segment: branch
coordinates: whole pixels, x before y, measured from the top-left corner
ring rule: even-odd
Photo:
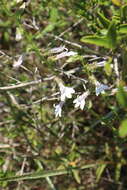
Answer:
[[[29,82],[23,83],[15,85],[1,87],[0,86],[0,90],[10,90],[24,87],[32,85],[35,85],[41,83],[41,82],[51,80],[55,78],[55,76],[50,76],[52,77],[48,77],[41,80],[42,79]]]
[[[10,90],[14,89],[28,86],[38,84],[42,82],[41,78],[40,80],[33,81],[19,84],[15,85],[9,86],[0,87],[0,90]]]

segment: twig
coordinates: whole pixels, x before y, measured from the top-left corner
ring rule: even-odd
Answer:
[[[13,144],[9,145],[11,144],[0,144],[0,149],[10,148],[15,147],[21,146],[19,144],[15,143]]]
[[[52,77],[48,77],[41,80],[42,79],[38,80],[37,80],[29,82],[19,84],[15,85],[9,86],[0,87],[0,90],[10,90],[24,87],[32,85],[35,85],[40,83],[44,81],[52,80],[55,76],[50,76]]]
[[[33,81],[19,84],[15,85],[9,86],[0,87],[0,90],[9,90],[19,88],[28,86],[38,84],[42,82],[42,80],[35,80],[37,81]]]
[[[45,177],[45,178],[51,189],[52,190],[56,190],[56,189],[50,177],[46,176],[48,177]],[[41,170],[45,169],[44,168],[41,162],[38,160],[38,163]]]
[[[51,34],[47,33],[46,36],[49,36],[61,41],[73,46],[74,46],[81,49],[84,48],[82,46],[76,43],[68,41],[69,40],[64,40],[64,39],[58,36]]]
[[[25,157],[22,164],[20,172],[21,177],[23,174],[26,162],[27,158],[26,160],[26,157]],[[22,181],[19,181],[18,184],[17,190],[20,190],[20,187],[22,183]]]
[[[72,42],[71,42],[60,37],[53,34],[46,33],[45,35],[51,37],[56,38],[54,39],[59,40],[67,44],[71,45],[80,49],[83,49],[85,52],[95,54],[100,55],[99,52],[93,51],[95,50],[90,49],[87,47],[86,46],[84,47],[76,43]]]
[[[59,37],[62,37],[63,35],[71,30],[79,24],[85,19],[83,18],[80,19],[75,23],[67,29],[60,34]]]
[[[21,176],[16,176],[6,177],[0,178],[0,181],[13,181],[26,180],[43,178],[55,176],[64,175],[70,174],[73,171],[70,169],[63,169],[59,170],[52,170],[44,171],[33,173],[25,174]],[[101,165],[105,163],[96,163],[94,164],[85,165],[79,168],[73,168],[73,170],[83,170],[93,168]]]
[[[58,98],[53,96],[59,95],[59,92],[55,92],[57,93],[52,94],[50,97],[46,96],[40,99],[33,102],[31,103],[33,104],[27,105],[21,105],[21,107],[25,108],[29,108],[36,104],[46,101],[51,101],[59,99]]]

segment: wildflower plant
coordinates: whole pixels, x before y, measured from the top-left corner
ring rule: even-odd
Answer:
[[[31,1],[15,0],[9,1],[5,0],[0,2],[0,37],[1,41],[0,46],[0,138],[0,187],[5,190],[16,189],[63,189],[84,189],[88,190],[95,189],[126,189],[126,173],[125,169],[127,164],[126,157],[127,117],[127,11],[126,0],[101,1],[95,0],[85,1],[81,0],[75,1],[59,0],[45,1]],[[43,177],[45,181],[39,179]],[[17,184],[12,182],[17,180]],[[27,180],[24,184],[23,180]]]

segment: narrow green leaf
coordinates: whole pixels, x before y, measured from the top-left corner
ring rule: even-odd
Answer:
[[[127,119],[123,120],[119,128],[119,135],[122,139],[123,138],[127,136]]]
[[[122,24],[119,26],[118,33],[123,34],[127,34],[127,24]]]
[[[122,21],[125,21],[126,23],[127,19],[127,4],[126,4],[122,6],[121,9],[121,17]]]
[[[116,47],[117,41],[116,25],[115,21],[113,20],[110,24],[108,30],[108,32],[106,36],[107,36],[107,40],[110,48],[114,49]]]
[[[42,38],[46,33],[53,31],[54,27],[55,29],[55,25],[56,24],[52,23],[48,25],[43,29],[45,30],[42,30],[36,33],[35,38],[36,39]]]
[[[122,73],[122,79],[123,81],[127,81],[127,50],[125,47],[122,51],[122,67],[121,65],[122,69],[121,67]]]
[[[81,182],[81,180],[79,174],[79,170],[72,170],[73,175],[76,181],[76,182],[80,184]]]
[[[109,59],[106,63],[104,67],[104,69],[105,71],[108,76],[111,76],[112,70],[111,64],[112,60],[112,58],[109,58]]]
[[[96,177],[97,175],[96,181],[98,182],[100,179],[102,175],[102,172],[103,174],[105,167],[106,169],[106,164],[102,164],[104,165],[99,166],[96,171]]]
[[[85,37],[81,38],[81,41],[86,43],[93,44],[99,46],[105,47],[106,48],[110,48],[108,41],[105,37],[93,36],[83,36]]]
[[[58,19],[59,15],[58,14],[58,9],[56,8],[52,8],[50,14],[50,22],[52,23],[56,23]]]
[[[122,165],[121,163],[117,163],[115,171],[115,181],[118,182],[120,178],[121,171]]]
[[[112,21],[109,26],[108,30],[107,35],[103,37],[95,36],[86,36],[82,38],[81,39],[82,42],[88,43],[100,46],[111,49],[114,49],[115,48],[117,43],[117,39],[116,26],[115,21]]]
[[[102,25],[106,28],[108,28],[110,24],[110,20],[107,19],[102,13],[98,12],[99,21],[100,21]]]
[[[44,171],[33,173],[27,174],[20,176],[16,176],[6,177],[0,178],[0,181],[15,181],[26,180],[35,179],[44,178],[48,177],[61,175],[68,174],[72,172],[72,170],[68,169],[64,169],[60,170],[52,170]],[[74,169],[78,170],[76,169],[82,170],[98,166],[98,165],[102,165],[100,164],[91,164],[89,165],[85,165],[80,168],[73,168],[74,171]]]
[[[117,100],[119,103],[123,108],[127,108],[127,92],[125,92],[123,87],[121,86],[119,86],[118,91],[116,95]]]
[[[121,2],[123,1],[119,0],[112,0],[112,3],[117,6],[119,7],[123,4]]]
[[[41,31],[37,32],[36,37],[34,38],[38,39],[45,35],[47,33],[53,31],[56,26],[58,23],[57,21],[59,16],[58,14],[58,10],[56,8],[52,8],[50,12],[49,24]]]

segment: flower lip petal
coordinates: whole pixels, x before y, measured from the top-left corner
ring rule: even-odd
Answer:
[[[64,102],[62,100],[59,104],[55,105],[54,104],[55,110],[55,117],[61,117],[62,115],[62,109]]]
[[[20,56],[17,61],[14,61],[13,67],[16,68],[20,67],[20,66],[23,62],[23,55],[20,55]]]
[[[76,93],[75,92],[75,90],[71,87],[67,87],[62,84],[58,85],[60,86],[61,100],[61,101],[65,101],[66,98],[72,98],[72,94]]]
[[[84,92],[82,95],[81,95],[76,98],[73,102],[75,104],[75,108],[79,108],[78,107],[82,110],[83,110],[85,105],[85,101],[88,95],[89,95],[89,91]]]

